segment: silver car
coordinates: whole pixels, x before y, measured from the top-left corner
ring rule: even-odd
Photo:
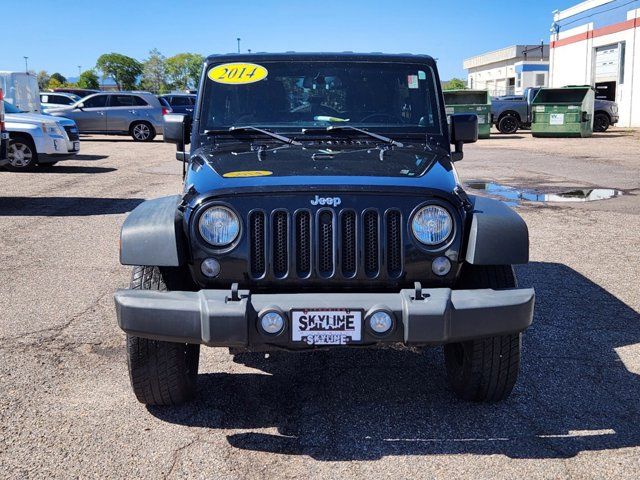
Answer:
[[[80,133],[85,133],[119,135],[131,135],[135,141],[152,141],[157,134],[162,134],[163,124],[163,116],[171,110],[163,106],[155,95],[147,92],[107,92],[90,95],[67,107],[52,109],[48,109],[47,113],[51,115],[72,118],[78,126]]]

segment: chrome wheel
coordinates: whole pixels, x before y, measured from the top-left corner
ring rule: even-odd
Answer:
[[[19,140],[12,140],[7,151],[9,163],[13,168],[27,168],[33,163],[34,157],[34,153],[31,147],[27,144]]]
[[[150,127],[146,124],[142,123],[137,123],[133,128],[132,133],[135,139],[140,141],[144,141],[148,140],[151,135],[151,131]]]

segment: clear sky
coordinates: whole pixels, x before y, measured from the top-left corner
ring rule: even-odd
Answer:
[[[3,27],[0,31],[0,70],[23,70],[25,56],[29,57],[29,69],[61,73],[65,76],[77,76],[79,64],[83,70],[93,67],[98,56],[103,53],[117,52],[143,60],[152,48],[158,48],[166,57],[181,52],[194,52],[203,54],[236,52],[236,38],[241,37],[241,50],[280,52],[289,50],[304,51],[346,51],[404,53],[425,53],[437,57],[441,78],[463,77],[462,59],[473,55],[515,44],[537,43],[542,39],[548,42],[553,10],[575,5],[579,0],[346,0],[264,0],[260,1],[238,0],[108,0],[99,2],[91,0],[0,0]]]

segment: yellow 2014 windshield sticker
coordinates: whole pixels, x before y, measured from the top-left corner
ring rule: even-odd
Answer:
[[[238,62],[219,65],[209,70],[208,75],[209,79],[215,82],[225,84],[232,84],[236,85],[254,83],[262,80],[266,78],[268,74],[268,70],[263,66],[251,63],[246,63]]]
[[[238,171],[230,172],[223,174],[223,177],[228,178],[243,178],[250,177],[269,176],[274,173],[271,171],[266,171]]]

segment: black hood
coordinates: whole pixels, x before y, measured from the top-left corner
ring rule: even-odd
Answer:
[[[349,177],[361,176],[409,178],[422,176],[438,160],[445,156],[444,152],[431,150],[423,144],[406,144],[401,147],[388,147],[364,142],[312,141],[300,146],[282,145],[278,144],[258,147],[247,142],[226,142],[221,145],[211,145],[200,148],[197,153],[200,161],[205,162],[221,177],[232,178],[255,176],[283,177],[288,176],[326,176]]]

